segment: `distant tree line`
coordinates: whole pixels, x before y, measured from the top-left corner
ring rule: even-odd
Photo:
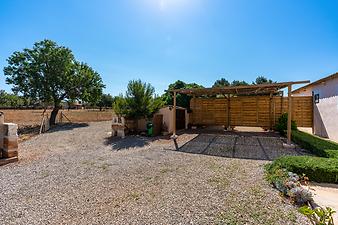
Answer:
[[[243,80],[234,80],[230,83],[227,79],[223,78],[220,79],[215,81],[213,87],[219,87],[236,86],[243,86],[250,85],[250,84]],[[275,83],[270,79],[265,78],[267,77],[262,76],[258,76],[254,82],[252,82],[252,85],[264,84]]]
[[[28,103],[28,99],[24,98],[24,97],[9,93],[4,90],[0,90],[0,107],[3,108],[16,108],[21,107],[27,104]]]
[[[39,101],[35,101],[32,99],[12,93],[10,93],[0,89],[0,108],[5,109],[34,109],[51,108],[53,107],[53,103],[43,102]],[[100,98],[97,103],[84,102],[80,102],[83,107],[88,108],[98,108],[101,110],[103,109],[112,108],[113,102],[114,102],[114,98],[112,95],[108,94],[103,94]],[[77,102],[73,100],[65,100],[61,102],[61,108],[67,109],[71,109]]]

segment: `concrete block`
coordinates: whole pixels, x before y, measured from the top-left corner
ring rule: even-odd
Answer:
[[[117,132],[117,136],[121,137],[122,138],[126,137],[125,136],[125,134],[124,129],[118,129]]]
[[[16,157],[18,156],[18,149],[16,148],[17,149],[13,149],[7,150],[9,149],[3,149],[2,153],[3,157],[3,158],[7,158]]]
[[[289,148],[293,149],[296,148],[296,145],[295,145],[291,143],[292,144],[283,143],[283,147],[285,148]]]
[[[6,149],[13,149],[18,148],[18,137],[16,136],[4,136],[3,141],[3,147],[1,148]]]
[[[5,123],[1,125],[0,125],[2,128],[2,132],[3,136],[17,136],[17,133],[18,125],[14,123]]]

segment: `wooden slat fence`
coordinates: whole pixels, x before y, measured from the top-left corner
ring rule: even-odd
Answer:
[[[254,96],[239,96],[230,98],[230,126],[251,126],[267,128],[273,127],[282,113],[287,112],[288,108],[288,101],[287,97]],[[189,117],[191,124],[200,125],[223,125],[228,126],[228,100],[225,98],[192,98],[190,104],[192,111]],[[313,109],[312,100],[311,96],[299,96],[295,97],[292,97],[292,119],[296,121],[298,127],[312,127]]]

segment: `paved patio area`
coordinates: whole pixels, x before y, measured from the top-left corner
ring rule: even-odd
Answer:
[[[231,132],[225,133],[205,131],[197,131],[196,137],[183,145],[176,150],[189,153],[203,154],[217,156],[236,158],[263,160],[272,160],[281,156],[288,155],[303,155],[307,153],[299,147],[293,148],[286,148],[282,146],[286,141],[284,138],[273,132]]]

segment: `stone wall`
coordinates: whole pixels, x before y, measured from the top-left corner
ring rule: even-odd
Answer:
[[[17,124],[11,123],[4,123],[4,115],[1,111],[0,114],[0,165],[8,163],[13,161],[17,161],[18,159],[18,138],[17,131],[18,127]]]

